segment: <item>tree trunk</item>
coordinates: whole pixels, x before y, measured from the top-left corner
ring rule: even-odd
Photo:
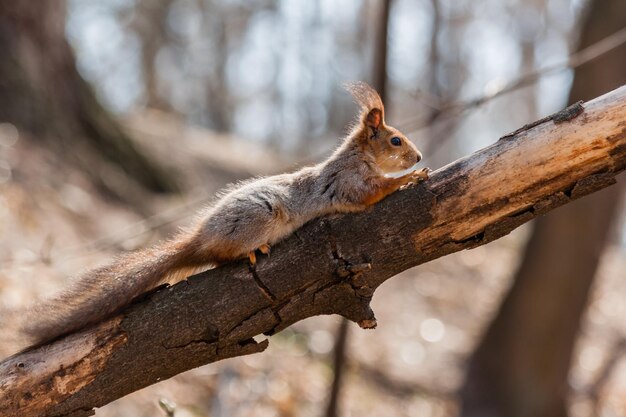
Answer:
[[[268,341],[257,342],[253,337],[263,334],[271,335],[304,318],[322,314],[339,314],[369,329],[377,325],[369,303],[376,288],[392,276],[411,267],[451,253],[485,244],[506,234],[520,225],[554,208],[614,183],[614,177],[626,167],[626,86],[583,105],[579,104],[506,135],[494,144],[433,173],[430,179],[415,187],[394,194],[366,212],[321,218],[310,222],[273,248],[272,257],[260,259],[255,269],[249,269],[245,260],[205,272],[169,288],[154,292],[107,321],[19,354],[0,362],[0,415],[9,417],[88,416],[93,409],[136,390],[197,366],[230,357],[263,351]]]
[[[175,190],[176,186],[171,177],[140,152],[105,109],[99,104],[92,90],[77,71],[73,54],[64,34],[66,9],[64,0],[55,0],[36,2],[25,0],[0,0],[0,49],[2,56],[0,63],[0,122],[12,123],[32,140],[57,152],[65,162],[73,163],[84,170],[99,185],[112,192],[110,180],[104,172],[114,166],[148,189],[161,192]],[[115,189],[117,195],[121,190]]]
[[[566,416],[569,389],[567,381],[573,350],[598,264],[609,235],[621,198],[620,187],[613,187],[567,206],[548,216],[537,220],[512,287],[503,302],[499,311],[470,360],[465,384],[462,390],[462,416],[534,417],[549,416]],[[626,44],[577,69],[569,98],[570,102],[595,96],[626,82]],[[593,0],[590,5],[589,13],[583,25],[580,47],[584,48],[621,29],[626,19],[626,4],[621,0]]]

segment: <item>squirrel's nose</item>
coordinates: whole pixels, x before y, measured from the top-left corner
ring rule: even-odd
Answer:
[[[420,162],[422,158],[422,154],[418,151],[416,153],[416,163]]]

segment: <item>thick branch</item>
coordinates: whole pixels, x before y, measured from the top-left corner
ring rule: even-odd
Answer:
[[[271,259],[262,259],[255,271],[250,271],[243,262],[208,271],[169,288],[161,289],[135,304],[119,316],[97,326],[9,358],[0,364],[0,416],[84,416],[92,414],[92,410],[134,391],[192,368],[229,357],[259,352],[267,347],[268,341],[256,342],[251,338],[261,334],[273,334],[302,319],[321,314],[340,314],[369,329],[377,323],[368,304],[376,288],[386,280],[401,271],[447,254],[481,245],[500,237],[533,218],[574,199],[614,183],[616,174],[626,167],[626,86],[592,101],[572,108],[506,135],[493,145],[436,171],[428,181],[412,189],[396,193],[367,212],[319,219],[308,224],[273,250]]]

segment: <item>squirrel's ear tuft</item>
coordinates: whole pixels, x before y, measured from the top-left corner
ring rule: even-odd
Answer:
[[[345,89],[352,95],[356,103],[360,105],[361,109],[361,116],[362,122],[370,128],[377,129],[384,123],[384,107],[381,98],[375,90],[365,82],[358,81],[344,84]]]

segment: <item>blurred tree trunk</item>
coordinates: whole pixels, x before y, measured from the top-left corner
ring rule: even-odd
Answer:
[[[373,87],[377,90],[383,102],[387,104],[388,100],[387,87],[387,67],[389,20],[391,5],[391,0],[385,0],[379,4],[375,4],[375,12],[379,26],[375,35],[371,82]],[[335,337],[335,346],[333,354],[333,367],[334,371],[326,413],[326,417],[336,417],[341,414],[339,404],[341,396],[343,384],[345,380],[344,376],[349,359],[348,345],[349,335],[349,322],[347,318],[342,318],[337,330]]]
[[[138,150],[107,111],[100,105],[90,87],[78,73],[72,51],[65,37],[66,3],[62,0],[36,2],[25,0],[0,0],[0,49],[2,56],[0,63],[0,122],[12,123],[32,140],[57,152],[65,163],[75,164],[82,169],[102,188],[119,196],[124,184],[130,177],[149,190],[163,192],[176,190],[175,184],[170,176]],[[123,180],[111,180],[120,175],[109,175],[114,171],[123,171]]]
[[[131,26],[141,40],[141,62],[142,74],[144,79],[146,106],[171,112],[172,109],[168,100],[164,99],[159,89],[159,75],[157,72],[157,58],[160,51],[168,43],[168,36],[167,19],[173,0],[163,0],[159,1],[149,0],[141,0],[135,5],[136,11]]]
[[[212,59],[215,64],[213,70],[206,81],[206,103],[208,121],[210,128],[218,132],[228,132],[231,128],[235,105],[232,95],[229,90],[227,77],[229,72],[227,66],[230,50],[231,34],[228,29],[233,15],[237,17],[237,22],[235,26],[242,28],[247,26],[248,19],[250,19],[251,12],[244,7],[232,9],[229,5],[213,1],[199,1],[199,6],[202,12],[203,25],[207,28],[207,35],[214,41],[214,46]]]
[[[469,362],[467,378],[462,391],[462,416],[534,417],[567,415],[568,377],[573,350],[598,264],[617,213],[621,195],[619,187],[611,187],[593,195],[579,200],[537,220],[515,280],[498,313]],[[599,95],[626,82],[626,44],[577,69],[569,98],[570,102]],[[583,23],[579,47],[584,48],[621,29],[626,19],[626,3],[622,0],[593,0]]]
[[[432,103],[425,120],[428,127],[425,137],[426,141],[420,148],[431,165],[437,166],[448,162],[451,155],[456,155],[460,150],[455,140],[455,133],[460,123],[460,118],[444,118],[446,105],[460,101],[460,95],[468,78],[468,66],[464,59],[461,45],[468,23],[471,19],[468,11],[458,13],[453,16],[448,16],[442,11],[441,0],[430,0],[432,24],[429,44],[429,64],[430,69],[427,79],[426,90],[429,96],[428,100]]]

